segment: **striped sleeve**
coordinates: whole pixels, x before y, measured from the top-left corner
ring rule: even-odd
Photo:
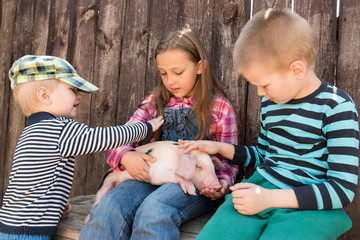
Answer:
[[[152,128],[150,123],[146,122],[140,122],[128,125],[118,126],[90,128],[87,125],[78,123],[74,121],[70,121],[64,127],[59,139],[59,148],[62,155],[66,157],[77,155],[81,155],[96,152],[107,150],[144,139],[152,133]]]
[[[235,152],[232,161],[235,164],[244,167],[248,167],[255,168],[261,165],[264,161],[268,143],[266,136],[266,132],[264,129],[263,125],[261,124],[260,134],[259,134],[257,146],[242,146],[234,145],[235,149]]]

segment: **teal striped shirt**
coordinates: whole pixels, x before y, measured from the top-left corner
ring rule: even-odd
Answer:
[[[321,86],[314,92],[308,96],[300,99],[294,99],[285,104],[277,104],[265,98],[262,99],[261,113],[261,130],[258,140],[257,146],[235,146],[234,162],[242,166],[256,167],[258,172],[266,179],[282,189],[294,189],[300,209],[334,209],[346,207],[354,198],[358,180],[359,138],[358,114],[354,103],[348,94],[322,80]]]

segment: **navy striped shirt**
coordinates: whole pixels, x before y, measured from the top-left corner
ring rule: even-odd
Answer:
[[[11,234],[42,235],[52,235],[56,233],[60,217],[67,203],[72,184],[75,160],[74,156],[107,150],[121,146],[128,143],[137,142],[149,136],[152,132],[151,124],[147,122],[140,122],[130,125],[100,128],[90,128],[73,120],[54,116],[49,113],[41,112],[29,116],[27,124],[16,146],[10,175],[8,188],[3,199],[3,205],[0,211],[0,232]]]
[[[257,171],[266,179],[282,189],[294,189],[300,209],[334,209],[346,207],[354,198],[358,180],[359,137],[358,114],[354,102],[345,92],[322,80],[321,86],[314,92],[308,96],[301,99],[294,99],[285,104],[277,104],[265,98],[262,99],[261,113],[261,131],[259,136],[257,146],[235,146],[234,162],[242,166],[257,167]]]

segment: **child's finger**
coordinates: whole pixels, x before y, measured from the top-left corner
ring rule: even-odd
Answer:
[[[152,163],[156,162],[156,158],[152,157],[151,155],[145,154],[141,154],[141,156],[144,160]]]
[[[244,189],[246,189],[250,188],[253,184],[249,183],[240,183],[236,184],[230,187],[230,190],[233,191]]]

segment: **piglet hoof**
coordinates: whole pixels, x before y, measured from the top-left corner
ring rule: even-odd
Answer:
[[[185,181],[187,180],[183,181],[182,181],[179,183],[181,187],[185,194],[186,192],[187,194],[196,196],[197,194],[196,195],[196,190],[194,184],[190,181]]]

